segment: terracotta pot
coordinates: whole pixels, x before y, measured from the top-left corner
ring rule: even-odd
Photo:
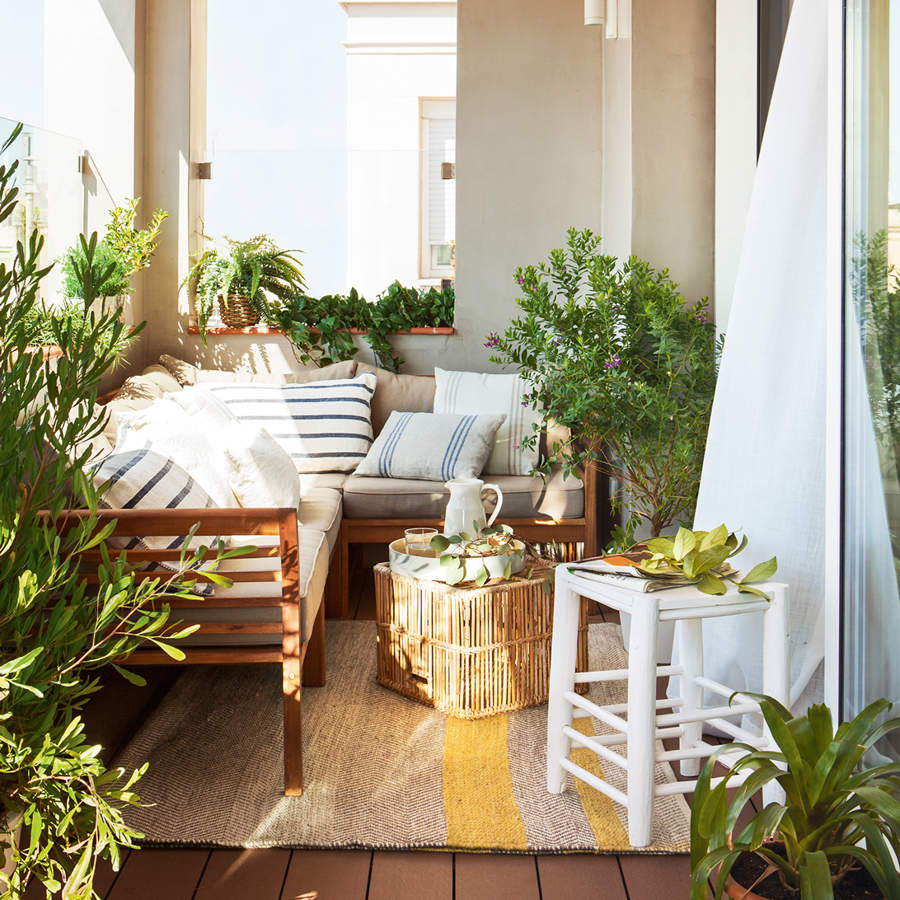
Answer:
[[[725,894],[734,900],[769,900],[753,892],[748,892],[746,888],[740,885],[729,875],[725,885]]]

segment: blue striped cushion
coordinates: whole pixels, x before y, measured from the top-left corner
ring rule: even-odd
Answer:
[[[446,481],[456,478],[475,477],[480,474],[493,448],[495,434],[506,417],[502,414],[463,415],[401,412],[393,411],[365,459],[358,465],[356,475]]]
[[[372,442],[371,402],[377,380],[373,373],[364,373],[352,379],[339,379],[301,384],[272,385],[235,383],[205,386],[240,420],[266,429],[290,456],[298,472],[305,473],[353,471],[365,456]]]

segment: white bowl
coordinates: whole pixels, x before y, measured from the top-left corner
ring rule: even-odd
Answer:
[[[433,550],[424,551],[425,555],[413,555],[406,552],[405,538],[400,538],[389,544],[389,561],[392,571],[419,579],[446,583],[446,570],[439,562],[440,555]],[[464,582],[474,581],[482,565],[486,567],[491,579],[503,577],[507,563],[511,561],[511,573],[516,574],[524,568],[524,543],[514,539],[512,543],[514,550],[509,554],[503,555],[464,559],[465,569]]]

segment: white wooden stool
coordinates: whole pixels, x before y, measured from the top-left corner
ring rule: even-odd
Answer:
[[[591,580],[561,564],[557,567],[548,714],[548,791],[561,794],[565,789],[567,772],[584,781],[627,808],[629,841],[636,848],[650,844],[653,797],[693,792],[697,780],[654,785],[654,765],[661,761],[680,761],[682,775],[698,775],[701,760],[718,748],[701,740],[704,721],[742,742],[761,748],[773,746],[765,728],[761,737],[733,724],[724,717],[759,712],[759,704],[741,693],[728,705],[734,690],[703,676],[702,619],[763,611],[763,692],[788,705],[789,697],[788,617],[786,584],[774,583],[755,585],[769,596],[768,600],[730,588],[723,596],[705,595],[692,586],[651,593],[636,592]],[[579,597],[587,597],[632,616],[627,669],[575,673]],[[601,760],[626,769],[627,793],[572,762],[568,754],[573,743],[593,751]],[[627,680],[627,703],[601,707],[575,692],[575,684]],[[679,665],[657,665],[657,624],[675,620]],[[588,736],[572,727],[572,718],[591,716],[615,730],[610,734]],[[680,675],[680,697],[656,700],[656,677]],[[679,738],[679,750],[655,752],[657,739]],[[704,708],[704,690],[724,698],[720,705]],[[777,799],[781,789],[775,784],[765,796],[766,801]],[[626,744],[627,758],[611,747]],[[727,765],[741,757],[739,752],[722,761]],[[744,780],[739,775],[729,781],[736,787]]]

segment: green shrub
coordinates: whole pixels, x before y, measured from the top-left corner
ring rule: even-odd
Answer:
[[[87,471],[91,439],[102,433],[105,417],[97,401],[98,385],[129,336],[117,309],[92,309],[110,268],[96,259],[97,238],[81,241],[82,261],[73,263],[86,290],[79,315],[44,320],[45,337],[62,348],[62,356],[52,362],[29,350],[41,282],[50,269],[39,267],[43,239],[36,230],[18,247],[11,268],[0,263],[0,861],[11,858],[16,865],[12,876],[0,876],[0,899],[20,900],[31,876],[42,881],[48,896],[57,891],[74,900],[91,897],[96,859],[108,857],[117,868],[122,846],[132,847],[138,835],[123,822],[122,810],[139,801],[133,787],[147,766],[130,773],[107,767],[87,739],[79,712],[98,687],[97,670],[120,660],[140,645],[153,644],[178,658],[183,654],[168,642],[191,631],[170,624],[166,596],[189,596],[194,582],[190,571],[199,557],[182,558],[180,572],[139,582],[123,559],[107,549],[105,542],[113,523],[100,527],[96,512],[100,496]],[[16,212],[15,164],[0,167],[0,224]],[[84,551],[101,551],[97,583],[90,584],[80,563]],[[10,844],[1,837],[13,820],[21,823],[22,837]],[[88,513],[74,519],[67,514],[78,508]],[[130,680],[140,679],[120,668]]]
[[[617,258],[599,252],[600,238],[589,231],[569,230],[566,248],[552,251],[547,262],[516,269],[515,277],[523,295],[516,300],[521,311],[502,334],[490,333],[485,344],[495,362],[516,367],[531,385],[526,403],[541,413],[544,425],[552,419],[572,430],[572,441],[551,449],[546,468],[558,460],[569,473],[590,464],[621,482],[623,499],[639,520],[648,524],[653,537],[679,518],[691,519],[695,505],[716,378],[716,338],[705,300],[688,305],[666,270],[658,272],[636,256],[619,265]],[[537,427],[525,444],[536,446],[541,428]]]

